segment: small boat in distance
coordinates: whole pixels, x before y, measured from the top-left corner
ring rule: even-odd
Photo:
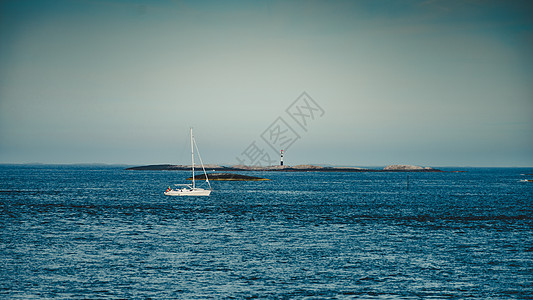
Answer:
[[[192,184],[175,184],[175,186],[184,186],[181,188],[172,189],[170,186],[164,194],[168,196],[209,196],[212,190],[205,169],[196,143],[192,132],[192,128],[190,128],[191,155],[192,161]],[[195,182],[195,174],[194,152],[194,148],[196,148],[201,164],[205,177],[205,179],[210,189],[197,188]]]

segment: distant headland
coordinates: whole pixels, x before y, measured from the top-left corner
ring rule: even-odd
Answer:
[[[274,171],[297,172],[443,172],[443,171],[429,167],[424,167],[409,165],[390,165],[382,169],[375,169],[351,167],[327,167],[312,165],[280,166],[281,165],[262,167],[264,166],[254,166],[236,165],[232,166],[210,165],[204,165],[204,168],[209,171],[223,172],[234,171]],[[165,171],[188,170],[192,169],[190,165],[181,165],[161,164],[159,165],[151,165],[132,167],[125,169],[128,170],[161,170]],[[195,165],[195,170],[201,170],[201,167]]]

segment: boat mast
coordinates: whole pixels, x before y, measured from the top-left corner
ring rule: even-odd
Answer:
[[[190,129],[190,136],[191,148],[192,166],[192,176],[193,190],[195,187],[195,182],[194,165],[194,150],[193,139],[192,126]]]

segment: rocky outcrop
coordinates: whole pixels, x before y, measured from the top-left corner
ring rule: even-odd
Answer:
[[[425,167],[410,165],[389,165],[382,170],[387,171],[412,171],[433,170],[433,169],[429,167]]]
[[[279,166],[281,165],[267,166],[248,166],[244,165],[224,166],[216,165],[205,165],[206,171],[226,172],[253,171],[273,171],[296,172],[442,172],[441,170],[425,167],[406,165],[392,165],[388,166],[383,169],[367,169],[352,167],[325,167],[313,165]],[[191,169],[191,166],[183,165],[175,165],[166,164],[162,165],[151,165],[127,168],[127,170],[160,170],[175,171],[180,170],[185,171]],[[195,170],[201,170],[201,166],[195,166]]]
[[[150,165],[134,167],[127,168],[126,170],[167,170],[171,171],[178,170],[191,170],[191,165],[179,165],[163,164],[161,165]],[[209,164],[204,166],[205,170],[220,169],[226,168],[219,165],[212,164]],[[195,170],[200,170],[203,168],[199,165],[195,165]]]
[[[312,165],[298,165],[291,167],[294,169],[298,169],[315,170],[319,170],[324,168],[324,167]]]

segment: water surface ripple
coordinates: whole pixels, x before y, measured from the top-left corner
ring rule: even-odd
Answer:
[[[470,169],[465,173],[411,173],[409,192],[406,185],[407,173],[253,173],[249,175],[271,178],[266,182],[212,182],[214,191],[210,197],[164,197],[163,192],[170,183],[179,182],[191,175],[186,172],[128,171],[112,166],[14,166],[0,165],[0,298],[20,299],[37,298],[177,298],[196,299],[225,298],[396,299],[533,298],[533,183],[521,182],[525,173],[533,173],[532,169]]]

